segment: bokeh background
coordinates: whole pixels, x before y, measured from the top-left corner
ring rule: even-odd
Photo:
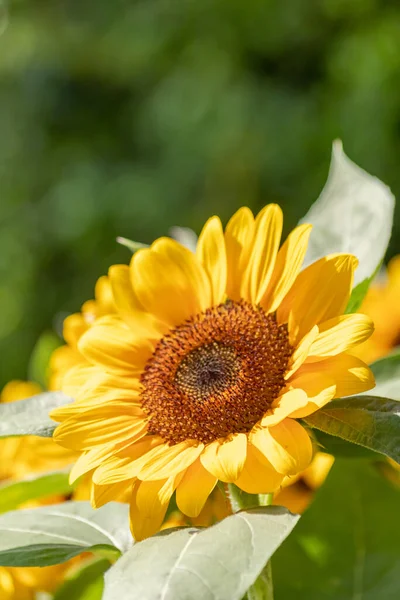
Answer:
[[[144,243],[168,232],[172,225],[190,226],[198,233],[207,216],[218,213],[224,221],[244,203],[256,211],[269,201],[279,202],[285,211],[286,231],[296,224],[319,194],[327,176],[332,139],[342,138],[347,155],[388,184],[400,196],[400,5],[398,0],[117,0],[11,0],[7,7],[1,0],[0,63],[0,384],[13,377],[25,377],[28,362],[37,339],[54,326],[59,329],[62,316],[78,309],[83,301],[93,296],[94,282],[115,262],[128,262],[131,253],[114,242],[118,234]],[[389,255],[400,250],[400,224],[397,220]]]

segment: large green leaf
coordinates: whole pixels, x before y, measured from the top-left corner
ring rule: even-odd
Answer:
[[[239,512],[203,531],[190,528],[182,529],[151,538],[135,545],[105,575],[105,590],[103,600],[121,600],[161,598],[165,600],[240,600],[259,575],[270,557],[292,530],[299,517],[280,507],[266,507]]]
[[[275,600],[291,600],[295,598],[311,600],[397,600],[400,596],[400,521],[398,517],[400,502],[400,491],[392,486],[375,471],[374,466],[364,461],[338,460],[310,508],[305,513],[293,533],[284,543],[272,559],[272,569],[274,580]]]
[[[86,564],[71,575],[66,580],[56,592],[53,600],[101,600],[104,587],[104,574],[110,566],[110,562],[104,558],[91,561],[90,563]]]
[[[320,196],[302,220],[304,222],[314,224],[306,257],[306,265],[321,257],[333,252],[344,252],[356,255],[359,260],[359,266],[355,274],[355,285],[359,284],[373,275],[384,257],[391,235],[394,207],[394,198],[389,188],[378,179],[370,175],[350,160],[343,151],[341,142],[335,142],[333,146],[332,158],[328,180]]]
[[[51,437],[54,430],[57,424],[49,418],[49,412],[58,407],[72,402],[72,399],[60,392],[46,392],[26,399],[13,402],[0,404],[0,437],[4,437],[30,435],[34,435],[44,437]]]
[[[92,509],[89,502],[65,502],[65,503],[26,510],[17,510],[0,515],[0,566],[44,566],[60,563],[83,552],[97,550],[114,556],[129,549],[132,541],[129,531],[128,520],[128,505],[112,502],[97,510]]]
[[[308,425],[327,434],[338,437],[349,442],[356,444],[385,455],[400,463],[400,406],[399,402],[383,398],[371,396],[356,396],[352,397],[336,400],[304,419]]]
[[[349,442],[343,439],[323,432],[324,431],[314,430],[313,433],[316,444],[321,451],[334,455],[335,457],[350,458],[381,459],[383,458],[377,453],[370,450],[363,446]]]
[[[18,481],[7,482],[0,484],[0,513],[12,510],[25,502],[52,495],[65,495],[71,493],[73,488],[69,483],[69,470],[60,471],[42,474]]]
[[[375,362],[370,366],[375,376],[376,386],[369,394],[386,397],[396,400],[400,400],[400,350],[396,349],[392,354]]]

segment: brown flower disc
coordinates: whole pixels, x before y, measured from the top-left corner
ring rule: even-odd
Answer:
[[[247,432],[262,418],[285,384],[284,376],[293,350],[289,343],[287,325],[277,325],[275,315],[265,313],[261,307],[255,307],[247,303],[228,301],[188,320],[160,340],[141,377],[143,388],[141,398],[143,407],[150,417],[149,424],[149,433],[161,435],[167,442],[174,444],[189,439],[207,443],[232,433]]]

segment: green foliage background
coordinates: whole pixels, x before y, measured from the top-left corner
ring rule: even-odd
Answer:
[[[79,0],[11,0],[0,41],[0,380],[26,376],[26,363],[38,336],[91,296],[95,281],[112,263],[128,261],[130,252],[114,243],[117,234],[147,243],[177,224],[198,230],[210,214],[218,213],[225,220],[243,203],[256,210],[271,200],[283,205],[288,231],[317,197],[326,178],[332,139],[342,137],[347,155],[390,185],[398,197],[400,190],[400,105],[399,84],[400,52],[400,4],[394,0],[201,0]],[[390,253],[399,250],[400,223],[397,218]]]

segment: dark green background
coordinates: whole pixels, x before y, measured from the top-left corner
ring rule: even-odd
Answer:
[[[341,137],[348,156],[390,185],[396,195],[400,190],[400,4],[394,0],[142,0],[11,0],[8,9],[8,23],[0,38],[0,381],[25,376],[27,360],[38,336],[92,295],[95,281],[112,263],[128,261],[130,252],[114,243],[117,234],[145,242],[168,232],[171,225],[185,225],[198,231],[209,214],[219,213],[224,221],[243,203],[257,210],[270,200],[281,204],[286,214],[286,230],[293,226],[319,194],[327,175],[332,139]],[[398,252],[400,231],[398,222],[389,253]]]

